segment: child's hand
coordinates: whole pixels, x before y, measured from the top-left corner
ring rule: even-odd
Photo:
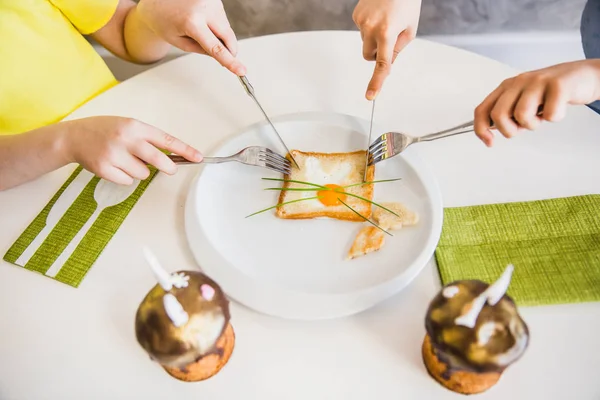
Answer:
[[[188,160],[198,162],[202,160],[202,155],[196,150],[181,141],[158,129],[133,119],[118,117],[92,117],[84,119],[69,121],[65,140],[65,150],[70,161],[78,163],[101,178],[120,184],[132,184],[134,179],[144,180],[149,176],[149,170],[146,164],[153,165],[163,172],[171,175],[177,171],[177,167],[159,148],[184,156]]]
[[[391,71],[391,67],[399,52],[416,36],[420,13],[421,0],[360,0],[353,13],[353,19],[360,31],[363,42],[363,57],[367,60],[376,62],[375,69],[367,90],[366,97],[370,100],[375,98],[381,89],[385,80]]]
[[[510,138],[524,129],[533,130],[537,128],[542,120],[555,122],[565,117],[567,104],[579,105],[588,104],[600,98],[600,60],[586,60],[556,65],[548,68],[522,74],[506,80],[481,103],[475,110],[475,131],[478,137],[488,146],[493,145],[493,135],[489,128],[492,120],[494,125],[506,138]],[[537,116],[538,108],[542,108],[542,116]]]
[[[141,0],[136,8],[143,22],[157,35],[167,42],[185,51],[210,55],[217,60],[220,64],[239,76],[245,75],[245,67],[236,59],[237,49],[237,39],[230,25],[221,0]]]

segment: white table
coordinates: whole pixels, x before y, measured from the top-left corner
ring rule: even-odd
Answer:
[[[233,323],[238,337],[235,352],[227,367],[211,380],[195,384],[178,382],[149,360],[134,338],[134,315],[140,301],[155,282],[138,248],[149,244],[162,260],[170,260],[171,269],[196,268],[183,233],[183,209],[189,184],[197,169],[183,167],[175,177],[158,176],[77,290],[24,269],[0,261],[0,399],[213,399],[365,399],[369,398],[452,399],[463,398],[442,388],[426,374],[420,355],[425,309],[440,285],[433,261],[405,291],[370,311],[344,319],[310,323],[273,319],[232,303]],[[544,198],[600,192],[600,118],[585,108],[572,108],[566,121],[510,141],[498,140],[494,149],[486,149],[472,134],[417,146],[419,151],[438,178],[446,207]],[[207,152],[224,139],[262,118],[235,78],[209,58],[192,55],[170,62],[125,82],[82,107],[73,117],[109,114],[134,117],[164,129]],[[249,76],[267,110],[274,116],[302,111],[332,111],[369,118],[370,108],[363,96],[373,65],[362,60],[358,33],[318,33],[278,35],[242,41],[240,56],[250,71]],[[386,128],[421,134],[471,120],[473,107],[503,79],[516,72],[493,61],[449,47],[416,40],[400,56],[377,104],[376,121]],[[499,384],[479,398],[484,399],[600,399],[599,357],[600,303],[521,309],[533,335],[530,347],[522,359],[506,372]],[[0,250],[3,254],[71,172],[72,166],[0,195]]]

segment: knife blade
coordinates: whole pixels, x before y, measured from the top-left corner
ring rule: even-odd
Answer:
[[[255,95],[253,86],[250,83],[246,76],[237,76],[249,96],[252,98],[262,113],[277,136],[280,142],[290,156],[292,160],[298,169],[301,169],[296,161],[277,130],[269,117],[259,101]]]
[[[365,169],[364,173],[363,182],[366,182],[367,176],[367,171],[369,163],[370,156],[369,152],[369,148],[371,144],[372,131],[375,106],[375,99],[373,99],[372,102],[372,107],[369,132],[368,139],[368,141],[366,149],[366,154]]]

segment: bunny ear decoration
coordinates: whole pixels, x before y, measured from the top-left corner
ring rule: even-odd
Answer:
[[[181,304],[173,294],[167,293],[163,298],[163,304],[165,311],[167,315],[171,321],[176,327],[180,327],[186,324],[189,320],[189,316]]]
[[[144,246],[143,251],[146,260],[150,266],[157,280],[159,285],[166,291],[172,290],[173,285],[170,274],[162,267],[156,257],[149,248],[145,247]]]
[[[471,306],[467,312],[456,319],[455,324],[470,328],[474,328],[480,313],[486,303],[490,304],[492,306],[498,303],[500,300],[506,293],[509,287],[514,267],[513,265],[508,265],[502,275],[480,295],[474,299]]]
[[[173,324],[177,327],[183,326],[189,320],[189,316],[181,304],[173,294],[168,293],[163,296],[163,305],[167,315]],[[148,247],[144,247],[143,252],[146,260],[150,266],[159,284],[163,289],[166,292],[170,291],[174,285],[172,275],[165,270],[160,264],[156,256],[151,251]],[[187,286],[187,280],[183,279],[183,282],[176,287],[182,287]],[[177,278],[181,278],[178,275]]]
[[[514,267],[513,265],[508,265],[502,275],[491,285],[488,288],[485,292],[487,293],[487,303],[493,306],[493,305],[497,304],[500,300],[506,293],[510,284]]]

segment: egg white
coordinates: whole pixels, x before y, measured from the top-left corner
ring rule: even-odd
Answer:
[[[320,185],[333,184],[341,186],[345,186],[352,183],[350,181],[353,168],[352,164],[348,162],[332,162],[324,163],[319,159],[315,157],[307,157],[301,170],[296,172],[294,179],[297,180]],[[299,192],[297,198],[308,198],[316,196],[316,192],[311,191]],[[320,208],[327,207],[318,200],[308,201],[310,208]],[[298,187],[305,187],[305,185],[294,185]]]
[[[348,183],[353,167],[349,162],[334,163],[332,162],[325,165],[318,158],[310,157],[306,159],[304,166],[297,174],[298,180],[312,183],[320,185],[331,184],[342,186]]]

